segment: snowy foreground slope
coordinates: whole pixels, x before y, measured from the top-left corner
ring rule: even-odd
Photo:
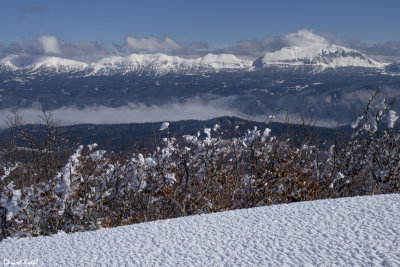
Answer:
[[[348,266],[352,265],[365,266],[400,266],[400,194],[368,197],[358,197],[297,203],[226,212],[145,223],[128,226],[89,232],[13,240],[7,240],[0,243],[0,256],[1,264],[17,263],[24,260],[42,266],[99,266],[103,265],[126,266],[140,266],[163,265],[167,266],[260,265],[280,266],[285,265],[303,266],[308,265],[333,266]]]

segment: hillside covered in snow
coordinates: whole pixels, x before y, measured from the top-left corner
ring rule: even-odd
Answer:
[[[40,266],[196,266],[236,265],[253,266],[400,266],[400,195],[394,194],[295,203],[193,216],[152,222],[82,233],[68,234],[61,234],[45,237],[6,240],[0,243],[0,260],[3,265],[21,262],[33,263]]]

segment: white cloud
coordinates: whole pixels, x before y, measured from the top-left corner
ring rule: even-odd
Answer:
[[[298,46],[300,47],[309,46],[315,43],[322,43],[326,44],[329,43],[325,38],[319,35],[315,34],[310,30],[307,30],[303,29],[301,30],[300,30],[295,33],[290,33],[285,35],[281,38],[283,43],[287,44],[289,46]]]
[[[162,39],[154,37],[142,38],[137,38],[129,36],[127,37],[126,38],[126,46],[130,49],[134,51],[143,52],[148,52],[152,53],[157,52],[170,52],[182,49],[182,45],[176,42],[167,36]]]
[[[58,38],[55,36],[43,35],[38,37],[38,41],[41,46],[43,52],[47,55],[56,54],[56,55],[61,53],[61,50]]]
[[[80,124],[109,124],[132,123],[155,122],[175,121],[184,120],[206,120],[218,117],[227,116],[231,116],[253,121],[264,122],[275,111],[266,111],[257,115],[252,115],[244,113],[233,107],[235,97],[223,97],[207,101],[195,100],[185,103],[175,103],[160,105],[148,105],[137,103],[119,107],[93,106],[84,107],[83,109],[72,106],[59,108],[51,111],[52,118],[64,126]],[[40,115],[42,114],[40,109],[34,108],[25,108],[17,110],[17,114],[21,115],[26,123],[41,123]],[[275,115],[273,122],[287,123],[290,117],[290,123],[299,124],[303,123],[303,118],[299,113],[283,111]],[[318,118],[315,122],[316,126],[327,127],[337,127],[338,121],[331,119],[322,119]],[[3,117],[12,114],[12,109],[2,109],[0,113]],[[0,121],[0,129],[7,127],[4,119]]]
[[[240,56],[254,58],[262,56],[268,52],[274,52],[286,47],[294,46],[303,47],[309,46],[316,43],[321,43],[325,44],[330,43],[326,38],[320,35],[315,34],[311,30],[301,29],[296,32],[288,34],[274,38],[267,37],[261,40],[245,40],[237,41],[233,46],[229,46],[221,49],[217,49],[214,53],[231,53]]]
[[[223,53],[233,54],[240,57],[253,60],[263,55],[268,52],[276,52],[284,47],[293,46],[304,47],[312,44],[319,43],[325,44],[330,43],[345,45],[374,57],[379,60],[384,60],[389,62],[400,60],[400,42],[396,41],[386,41],[368,45],[356,40],[350,40],[343,44],[334,34],[330,33],[315,34],[312,30],[302,29],[295,32],[272,38],[267,36],[263,39],[245,40],[239,40],[234,45],[214,49],[210,49],[206,42],[181,43],[167,36],[163,38],[153,37],[145,37],[139,38],[131,36],[127,36],[124,43],[120,44],[114,44],[113,47],[107,47],[96,41],[91,41],[81,42],[62,40],[53,35],[41,35],[36,37],[32,42],[24,46],[17,43],[0,45],[0,58],[11,54],[38,55],[54,55],[76,60],[81,60],[87,62],[94,62],[111,55],[126,55],[132,53],[163,53],[190,58],[202,56],[208,53],[220,54]]]
[[[358,40],[352,39],[347,41],[348,47],[361,51],[375,58],[375,59],[390,62],[396,61],[400,61],[400,42],[395,40],[391,40],[382,42],[378,42],[374,44],[366,44]]]
[[[226,98],[217,98],[209,101],[195,100],[184,103],[175,103],[160,105],[147,105],[139,103],[133,103],[125,106],[117,107],[96,106],[86,107],[82,109],[72,106],[59,108],[52,111],[52,117],[62,125],[85,124],[87,123],[100,124],[135,123],[146,122],[160,122],[167,121],[188,120],[192,119],[205,120],[217,117],[226,116],[235,116],[250,119],[248,116],[228,106],[235,100],[231,96]],[[22,116],[27,123],[39,123],[41,110],[33,108],[18,109],[17,112]],[[8,109],[0,110],[0,114],[4,115],[12,112]],[[4,122],[2,126],[0,119],[0,128],[5,128]]]
[[[207,43],[203,42],[194,42],[186,44],[176,41],[166,35],[164,38],[152,37],[145,37],[139,38],[131,36],[127,36],[125,40],[124,44],[114,44],[114,46],[118,52],[124,55],[132,53],[165,53],[165,54],[178,56],[187,57],[191,58],[201,56],[205,54],[210,52],[209,48]]]
[[[13,50],[19,52],[14,54],[55,56],[87,62],[94,62],[99,60],[112,54],[111,49],[106,47],[98,42],[66,41],[52,35],[38,35],[29,46],[23,47],[17,44],[11,47],[10,45],[2,50],[0,46],[0,55],[12,54]]]

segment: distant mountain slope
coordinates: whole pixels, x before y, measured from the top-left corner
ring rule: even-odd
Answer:
[[[396,63],[392,63],[388,65],[387,65],[385,69],[390,73],[400,73],[400,62],[394,62]]]
[[[352,68],[356,67],[361,68],[374,69],[383,71],[387,64],[378,62],[359,52],[336,45],[315,42],[304,46],[292,46],[284,47],[278,51],[267,53],[260,58],[254,61],[241,59],[231,54],[209,54],[202,57],[194,58],[185,58],[157,53],[158,54],[133,54],[123,57],[119,56],[102,58],[100,61],[88,64],[83,62],[56,57],[42,56],[26,56],[10,55],[0,60],[0,71],[20,71],[34,74],[40,71],[58,73],[72,73],[81,72],[81,75],[88,76],[111,75],[125,75],[129,73],[144,74],[159,76],[171,73],[180,74],[196,74],[209,72],[232,71],[252,71],[272,67],[280,66],[282,71],[300,67],[312,67],[313,72],[320,72],[328,69],[343,68]]]
[[[89,66],[87,63],[82,62],[63,58],[51,56],[26,56],[10,55],[0,60],[0,65],[9,70],[14,71],[22,70],[23,71],[32,72],[42,70],[50,70],[56,72],[72,72],[81,71],[85,69]]]
[[[172,266],[218,266],[222,265],[237,266],[376,266],[400,266],[399,250],[400,222],[400,194],[385,195],[334,199],[287,204],[185,217],[81,233],[67,234],[59,234],[55,236],[5,240],[0,243],[0,261],[10,264],[25,260],[39,266],[96,266],[100,265],[119,266],[151,266],[155,265]]]
[[[148,123],[106,124],[82,124],[60,127],[61,131],[67,136],[85,145],[95,143],[99,144],[101,147],[112,150],[131,149],[136,146],[143,146],[153,149],[154,144],[153,129],[157,137],[161,122],[150,122]],[[205,120],[193,120],[173,121],[169,123],[168,132],[168,136],[175,136],[179,138],[185,135],[195,135],[198,131],[203,135],[204,128],[212,128],[216,124],[220,125],[223,133],[223,137],[228,138],[235,136],[242,136],[247,130],[256,127],[259,129],[263,129],[267,127],[267,123],[246,120],[234,117],[220,117],[215,119]],[[339,141],[343,141],[342,137],[349,135],[350,131],[350,126],[344,126],[334,129],[319,127],[312,127],[307,130],[312,134],[324,141],[323,146],[328,147],[335,141],[335,135],[338,135]],[[300,139],[304,137],[305,131],[302,125],[287,125],[283,123],[274,122],[269,126],[272,131],[271,134],[278,137],[284,134],[293,133],[292,138],[298,137]],[[31,125],[27,127],[40,136],[41,133],[45,134],[46,130],[36,125]],[[0,140],[8,141],[11,133],[8,128],[0,132]],[[166,135],[167,131],[163,131],[162,136]],[[23,142],[18,145],[25,146]]]
[[[143,73],[151,73],[155,75],[163,75],[169,73],[180,73],[184,72],[188,73],[193,72],[195,73],[207,71],[234,70],[249,70],[252,66],[252,61],[242,60],[233,55],[225,54],[216,55],[212,54],[209,54],[203,57],[188,59],[175,56],[170,56],[163,54],[132,54],[126,57],[113,57],[105,58],[96,63],[90,64],[89,69],[92,69],[88,75],[104,75],[120,73],[121,74],[125,74],[130,72]]]
[[[89,64],[82,62],[57,57],[41,56],[26,56],[10,55],[0,60],[0,64],[3,70],[32,72],[40,69],[50,71],[61,73],[75,72],[79,71],[84,73],[85,76],[96,75],[105,75],[118,74],[123,75],[129,73],[145,73],[155,75],[163,75],[169,73],[184,73],[215,72],[223,70],[250,70],[252,67],[252,61],[240,59],[233,55],[227,54],[209,54],[203,57],[189,59],[175,56],[170,56],[158,53],[159,54],[134,54],[124,57],[108,57],[94,63]]]

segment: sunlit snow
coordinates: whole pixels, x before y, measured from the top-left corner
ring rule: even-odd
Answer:
[[[0,242],[0,262],[34,261],[40,266],[184,266],[220,266],[224,265],[265,266],[400,266],[400,195],[394,194],[296,203],[186,217],[81,233],[56,235],[52,236],[20,239],[10,239]]]

